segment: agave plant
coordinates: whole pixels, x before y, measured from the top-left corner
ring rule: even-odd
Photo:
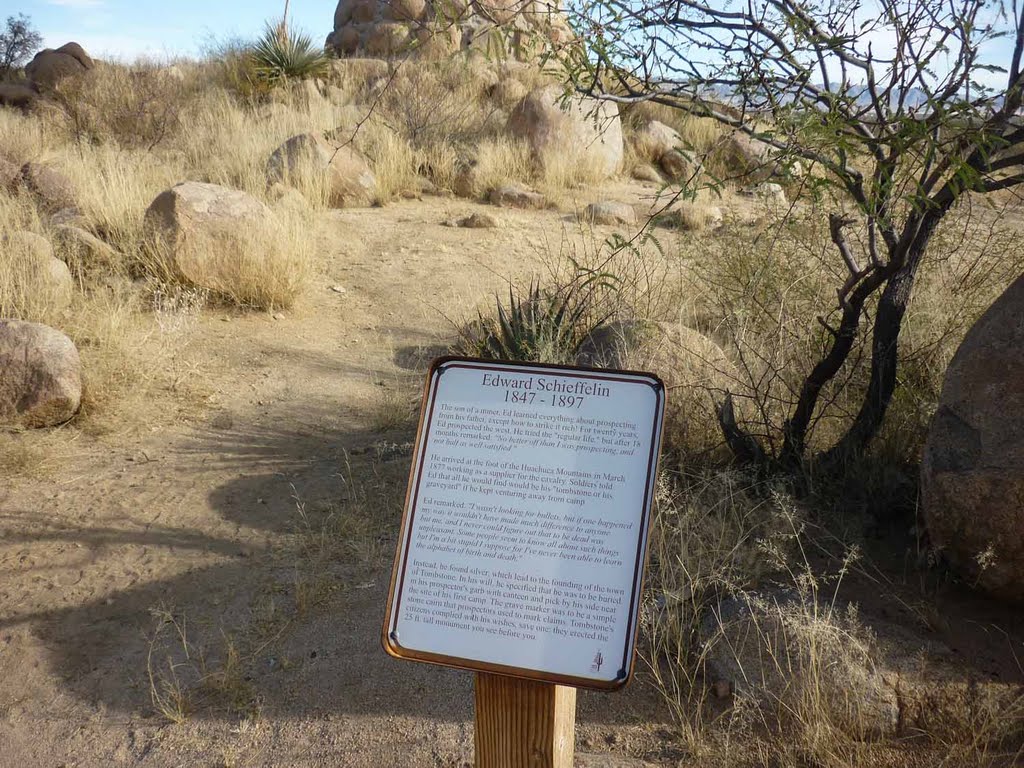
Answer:
[[[316,46],[309,34],[291,32],[283,22],[277,25],[268,23],[262,36],[253,46],[251,53],[254,68],[258,77],[271,84],[277,84],[288,79],[304,79],[324,74],[328,66],[328,60],[323,51]]]
[[[541,287],[540,282],[532,282],[524,297],[516,297],[510,284],[507,305],[496,296],[496,316],[486,317],[481,313],[473,331],[466,336],[465,351],[482,358],[521,361],[535,361],[566,364],[575,362],[581,347],[588,337],[608,322],[612,314],[600,312],[599,301],[602,292],[615,289],[615,279],[608,274],[582,271],[568,285],[553,289]]]

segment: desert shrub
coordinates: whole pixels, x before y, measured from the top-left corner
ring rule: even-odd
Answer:
[[[256,70],[256,62],[251,55],[251,42],[237,37],[222,39],[211,37],[203,43],[201,50],[202,59],[199,66],[203,78],[210,85],[234,94],[244,100],[256,103],[266,99],[273,89],[273,85],[260,77]]]
[[[23,14],[8,16],[4,25],[0,32],[0,78],[9,79],[42,46],[43,38],[32,25],[31,19]]]
[[[731,594],[754,587],[783,567],[792,548],[794,532],[802,525],[795,508],[783,492],[767,489],[753,477],[739,471],[708,471],[696,473],[664,471],[659,478],[650,545],[647,596],[642,614],[645,630],[645,656],[656,683],[687,741],[695,748],[705,740],[703,666],[704,648],[701,641],[701,627],[709,613]]]
[[[575,364],[581,345],[597,330],[603,327],[610,318],[604,299],[607,294],[615,292],[615,281],[611,274],[578,269],[569,281],[549,287],[542,287],[539,281],[532,282],[523,296],[517,298],[510,284],[507,305],[497,296],[494,315],[486,316],[481,312],[476,323],[465,329],[461,345],[464,352],[473,356],[489,359]]]
[[[199,88],[199,81],[192,69],[185,67],[169,68],[158,63],[138,62],[130,66],[100,63],[80,77],[64,79],[55,87],[56,116],[74,142],[90,144],[112,143],[124,148],[151,150],[169,141],[180,127]]]
[[[402,68],[381,94],[379,113],[381,121],[417,149],[426,149],[440,144],[463,145],[475,144],[481,137],[496,134],[503,125],[505,116],[488,100],[486,92],[488,81],[468,62],[455,59],[449,61]]]
[[[252,46],[248,56],[252,58],[255,75],[261,80],[271,85],[276,85],[291,79],[304,79],[322,76],[326,73],[329,62],[322,49],[314,45],[312,38],[308,34],[288,29],[283,22],[278,24],[267,24],[263,34]]]
[[[440,187],[453,187],[462,159],[477,155],[479,147],[500,135],[506,116],[487,99],[487,81],[478,69],[461,59],[401,68],[379,92],[369,124],[364,127],[365,136],[361,141],[373,159],[379,186],[383,175],[385,190],[400,191],[413,185],[418,175],[427,178]],[[381,198],[390,199],[386,193]]]
[[[498,138],[484,141],[478,146],[473,157],[473,163],[468,178],[467,189],[459,192],[467,192],[474,197],[481,197],[494,188],[512,181],[522,181],[530,179],[532,174],[530,152],[525,142],[506,138]]]

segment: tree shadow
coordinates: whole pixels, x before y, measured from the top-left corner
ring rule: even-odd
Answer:
[[[0,633],[23,627],[40,639],[53,676],[66,692],[107,712],[160,717],[180,689],[200,720],[234,719],[254,707],[267,717],[301,718],[332,714],[424,717],[436,721],[467,722],[472,716],[472,675],[467,672],[390,659],[381,649],[380,634],[410,454],[379,450],[380,434],[319,429],[270,429],[262,425],[233,425],[228,429],[202,428],[175,450],[175,460],[196,473],[209,472],[222,479],[206,493],[210,505],[223,520],[265,535],[266,546],[249,547],[240,539],[161,524],[134,530],[85,524],[53,526],[38,513],[3,513],[31,523],[24,540],[50,538],[107,547],[186,548],[217,555],[217,564],[130,588],[73,607],[0,617]],[[640,682],[619,695],[581,695],[581,718],[603,723],[667,722],[656,693]]]

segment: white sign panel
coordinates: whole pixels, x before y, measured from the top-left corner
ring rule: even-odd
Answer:
[[[429,375],[384,629],[384,647],[393,656],[572,685],[611,689],[625,684],[632,671],[642,581],[664,407],[664,388],[655,375],[448,358],[436,361]]]

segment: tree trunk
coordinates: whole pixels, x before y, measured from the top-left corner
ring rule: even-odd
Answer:
[[[846,362],[853,347],[859,328],[864,305],[867,300],[885,280],[885,274],[881,270],[869,277],[856,288],[844,306],[841,322],[834,334],[831,346],[804,381],[798,401],[791,417],[784,423],[784,442],[780,458],[782,464],[791,470],[800,466],[804,454],[806,437],[823,387],[835,377]]]
[[[868,389],[856,418],[842,438],[834,446],[819,457],[821,464],[826,470],[838,468],[847,462],[863,455],[882,423],[897,385],[898,342],[904,316],[910,301],[917,273],[932,233],[946,211],[948,206],[927,212],[916,235],[909,245],[904,265],[889,278],[880,298],[875,318],[872,346],[872,366]]]

